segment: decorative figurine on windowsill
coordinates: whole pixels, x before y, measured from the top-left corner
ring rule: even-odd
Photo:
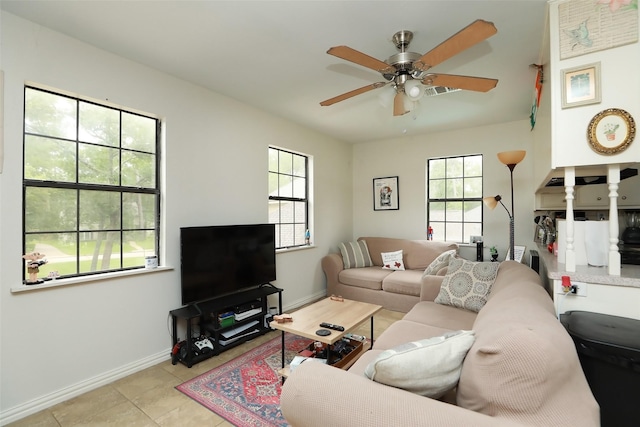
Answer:
[[[26,264],[29,277],[25,283],[28,285],[40,284],[44,282],[44,280],[38,278],[39,267],[47,263],[47,259],[43,259],[46,255],[38,252],[31,252],[33,253],[23,255],[23,259],[27,260]]]

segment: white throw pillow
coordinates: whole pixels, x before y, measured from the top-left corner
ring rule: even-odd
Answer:
[[[354,268],[370,267],[374,265],[371,259],[366,241],[362,240],[352,242],[348,242],[340,243],[338,246],[342,256],[345,269]]]
[[[424,396],[435,398],[440,397],[457,385],[465,356],[475,340],[475,331],[461,331],[449,332],[445,335],[403,344],[383,352],[367,366],[364,373],[366,377],[376,382],[406,390]]]
[[[434,260],[431,263],[425,270],[423,274],[423,277],[427,275],[435,275],[441,269],[448,266],[451,260],[456,257],[457,250],[453,249],[455,250],[450,250],[442,253]]]
[[[381,255],[383,264],[382,269],[398,270],[405,270],[403,259],[403,251],[401,250],[391,252],[382,252]]]
[[[500,263],[490,262],[475,262],[460,258],[456,258],[451,260],[446,274],[442,282],[439,294],[434,301],[439,304],[452,306],[476,312],[478,312],[486,303],[497,274]]]

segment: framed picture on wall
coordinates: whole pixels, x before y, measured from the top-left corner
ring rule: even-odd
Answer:
[[[562,109],[583,105],[601,103],[600,78],[600,62],[590,64],[578,67],[562,70]]]
[[[373,178],[373,197],[374,211],[385,210],[399,210],[399,189],[398,176],[392,176],[394,177]]]
[[[619,153],[627,149],[634,139],[636,126],[633,117],[627,111],[615,108],[609,108],[598,113],[590,122],[587,129],[587,137],[591,148],[599,154],[610,155]]]

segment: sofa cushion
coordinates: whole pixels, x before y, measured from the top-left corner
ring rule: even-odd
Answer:
[[[476,332],[476,340],[465,360],[458,388],[457,402],[459,406],[492,416],[510,418],[527,425],[551,426],[568,425],[566,420],[571,419],[572,425],[581,426],[593,425],[593,420],[598,418],[598,406],[590,391],[579,362],[573,341],[556,317],[553,302],[541,283],[540,278],[534,271],[514,261],[504,261],[500,267],[496,287],[484,308],[479,312],[473,327]],[[571,400],[581,404],[568,406],[564,396],[571,396]]]
[[[437,327],[426,324],[401,319],[390,325],[380,336],[375,339],[372,350],[387,350],[407,342],[417,341],[428,338],[439,336],[454,330],[447,327]]]
[[[432,301],[422,301],[414,305],[414,306],[402,319],[442,328],[446,328],[450,330],[467,329],[472,329],[478,313],[468,310],[464,310],[451,306],[438,304]]]
[[[449,265],[451,259],[455,257],[457,252],[456,250],[449,250],[441,254],[433,261],[429,265],[424,271],[424,275],[435,275],[441,270]]]
[[[366,240],[374,265],[382,265],[381,253],[403,249],[405,269],[417,269],[422,271],[439,255],[445,251],[458,248],[457,244],[449,242],[445,242],[424,240],[413,240],[379,237],[361,237],[357,240]]]
[[[339,272],[338,276],[341,283],[347,285],[357,287],[377,290],[381,290],[383,281],[388,275],[396,273],[394,271],[388,270],[384,270],[380,267],[375,266],[373,267],[368,267],[353,269],[347,269]]]
[[[475,338],[473,331],[455,331],[436,337],[405,343],[383,352],[365,368],[365,375],[374,381],[402,389],[428,397],[436,398],[441,396],[456,385],[459,379],[462,363]]]
[[[364,240],[360,240],[355,242],[344,242],[339,244],[338,247],[342,256],[345,269],[354,268],[370,267],[374,265],[371,259],[366,241]]]
[[[384,278],[382,282],[382,289],[387,292],[399,294],[411,295],[420,297],[421,293],[421,272],[418,270],[403,270],[399,271],[395,271]]]
[[[389,252],[385,252],[381,253],[382,263],[383,261],[382,267],[383,269],[398,270],[405,270],[403,259],[403,253],[402,249],[397,251]]]
[[[485,305],[492,286],[496,278],[500,263],[484,262],[475,262],[460,258],[454,258],[450,263],[439,293],[434,301],[439,304],[449,305],[477,312]]]
[[[505,310],[493,319],[490,326],[478,335],[478,339],[466,357],[458,388],[457,405],[491,416],[515,419],[525,425],[552,426],[567,425],[566,420],[571,418],[575,426],[594,425],[589,420],[598,419],[598,406],[590,392],[582,371],[573,342],[553,315],[542,310],[527,310],[527,304],[518,303],[511,306],[504,305]],[[565,396],[571,396],[571,401],[580,402],[580,405],[566,405]],[[530,317],[529,322],[523,317]]]

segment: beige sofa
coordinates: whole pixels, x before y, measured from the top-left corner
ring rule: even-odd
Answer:
[[[477,313],[429,301],[418,302],[402,319],[393,324],[376,340],[372,349],[366,353],[347,371],[316,363],[301,364],[289,377],[282,388],[281,407],[286,420],[293,426],[317,426],[336,425],[357,427],[386,426],[564,426],[588,427],[600,425],[599,408],[586,381],[572,340],[556,317],[552,301],[542,286],[538,275],[528,267],[513,261],[505,261],[500,266],[486,305]],[[458,329],[475,331],[475,341],[464,359],[457,389],[450,392],[448,401],[429,398],[370,380],[364,376],[365,368],[384,351],[404,343],[425,339]]]
[[[377,237],[360,237],[366,242],[374,266],[368,267],[345,269],[341,253],[330,253],[322,259],[321,264],[327,280],[327,294],[380,305],[389,310],[406,312],[421,300],[433,300],[438,294],[446,269],[441,270],[435,274],[423,278],[424,270],[443,252],[454,249],[458,250],[458,245],[454,243],[423,240],[412,240]],[[403,249],[404,271],[383,270],[381,252],[391,252]]]

